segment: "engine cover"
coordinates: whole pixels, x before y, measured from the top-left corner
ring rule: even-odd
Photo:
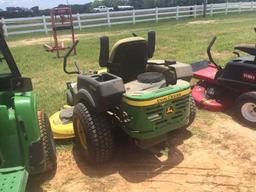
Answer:
[[[219,73],[220,75],[217,79],[219,83],[232,89],[236,89],[238,91],[244,91],[256,89],[256,64],[254,61],[254,57],[243,57],[245,58],[240,58],[230,61],[232,62],[227,63],[226,67],[223,69],[222,73]]]

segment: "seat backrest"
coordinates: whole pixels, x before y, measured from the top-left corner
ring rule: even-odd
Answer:
[[[233,49],[238,50],[253,56],[255,57],[254,60],[254,65],[256,62],[256,48],[251,46],[238,46]]]
[[[136,79],[138,75],[145,72],[148,58],[148,51],[147,42],[144,38],[138,37],[130,37],[132,38],[127,38],[119,41],[115,44],[110,54],[109,62],[107,67],[109,72],[122,78],[125,84],[126,83]]]

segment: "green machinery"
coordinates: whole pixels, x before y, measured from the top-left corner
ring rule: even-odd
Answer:
[[[33,91],[31,79],[22,77],[10,51],[2,34],[0,34],[0,191],[7,192],[21,192],[25,191],[28,177],[31,174],[37,174],[52,170],[56,168],[56,163],[55,146],[47,116],[43,113],[37,111],[36,100]]]
[[[195,117],[195,103],[191,96],[190,81],[192,77],[192,69],[190,65],[184,64],[175,61],[149,60],[154,56],[156,35],[153,31],[148,33],[148,40],[141,37],[133,37],[124,39],[117,42],[113,47],[111,52],[109,52],[109,37],[102,37],[100,40],[100,53],[99,62],[100,66],[106,68],[106,72],[94,74],[83,74],[76,65],[78,71],[68,71],[67,62],[67,58],[69,54],[78,42],[77,41],[64,58],[64,71],[69,74],[78,74],[77,83],[73,84],[68,84],[67,100],[69,106],[74,106],[73,117],[74,130],[76,137],[77,145],[88,162],[94,164],[100,164],[110,159],[113,155],[116,143],[115,138],[115,130],[121,129],[128,135],[135,144],[142,148],[147,148],[165,141],[169,132],[181,128],[185,128],[192,123]]]

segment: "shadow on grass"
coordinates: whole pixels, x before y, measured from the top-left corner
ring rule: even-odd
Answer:
[[[75,146],[73,149],[73,155],[79,168],[84,174],[88,176],[97,178],[106,176],[112,174],[116,173],[120,174],[123,178],[130,182],[135,183],[143,182],[148,179],[153,178],[158,175],[165,171],[170,169],[178,165],[183,161],[184,157],[181,151],[176,147],[184,142],[184,141],[192,136],[191,132],[187,130],[181,129],[175,131],[170,134],[168,141],[164,145],[158,146],[149,150],[142,150],[135,146],[130,144],[129,140],[126,136],[122,135],[118,137],[116,154],[111,162],[101,166],[96,167],[91,165],[88,165],[85,160],[76,148]]]

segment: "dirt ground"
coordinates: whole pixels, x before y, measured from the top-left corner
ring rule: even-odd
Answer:
[[[30,179],[29,184],[28,191],[35,192],[45,191],[54,192],[69,192],[77,191],[81,192],[94,191],[110,191],[117,192],[121,191],[160,192],[173,191],[206,192],[210,191],[223,192],[235,191],[240,192],[256,191],[256,134],[255,130],[242,126],[232,119],[232,115],[199,111],[198,114],[199,117],[188,130],[179,130],[172,133],[166,145],[170,150],[165,149],[160,155],[159,152],[160,148],[149,151],[141,151],[131,146],[124,140],[119,144],[119,148],[112,162],[102,167],[95,168],[91,167],[79,156],[75,150],[62,150],[58,151],[58,166],[56,172],[51,175],[47,175],[44,177],[35,177]]]
[[[197,25],[208,24],[212,24],[216,22],[215,20],[199,20],[197,21],[192,21],[187,23],[190,25]]]

